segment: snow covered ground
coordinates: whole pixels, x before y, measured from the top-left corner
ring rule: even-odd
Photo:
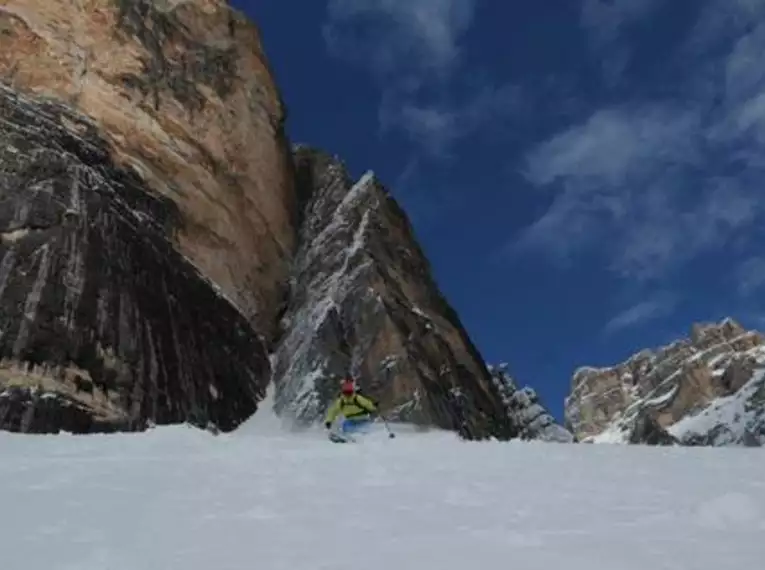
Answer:
[[[4,570],[282,570],[414,570],[475,568],[609,570],[757,568],[765,557],[765,454],[761,448],[662,448],[534,443],[465,443],[450,434],[401,432],[395,440],[373,436],[362,444],[329,444],[321,431],[290,433],[264,410],[235,434],[215,437],[186,427],[162,428],[143,434],[75,437],[0,435],[0,567]]]
[[[753,434],[752,439],[765,443],[765,436],[761,435],[765,412],[762,400],[765,395],[765,369],[759,369],[753,374],[751,379],[737,392],[729,396],[715,399],[700,413],[687,416],[671,426],[668,431],[680,440],[688,440],[693,434],[704,435],[715,445],[730,445],[743,440],[746,432]]]

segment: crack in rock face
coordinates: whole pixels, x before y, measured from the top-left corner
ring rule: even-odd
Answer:
[[[206,97],[199,87],[204,86],[211,88],[220,98],[225,98],[233,92],[234,84],[238,71],[238,53],[235,45],[220,47],[197,41],[177,19],[173,11],[177,4],[169,5],[148,0],[115,0],[118,10],[118,29],[138,39],[146,51],[140,73],[123,73],[120,80],[128,87],[139,91],[144,96],[151,97],[151,105],[159,112],[162,92],[166,92],[189,109],[192,114],[203,110],[206,102]],[[175,58],[167,57],[166,45],[174,45],[179,56]],[[231,12],[229,27],[236,25]]]
[[[23,96],[0,84],[0,303],[0,428],[30,432],[135,430],[154,424],[188,422],[204,428],[212,424],[227,432],[254,413],[270,375],[264,347],[249,323],[186,258],[176,251],[168,237],[178,220],[177,206],[169,199],[152,192],[138,176],[115,165],[108,146],[93,123],[62,105]]]

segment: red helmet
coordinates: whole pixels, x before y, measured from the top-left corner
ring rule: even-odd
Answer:
[[[341,392],[345,395],[352,395],[355,391],[355,385],[353,379],[348,378],[343,381],[341,388]]]

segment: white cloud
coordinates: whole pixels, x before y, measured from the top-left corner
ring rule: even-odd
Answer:
[[[613,333],[643,324],[649,321],[658,319],[671,314],[676,305],[676,299],[670,295],[662,295],[652,300],[648,300],[640,302],[624,310],[613,317],[604,327],[604,332],[609,333]]]
[[[340,57],[372,64],[376,72],[383,75],[398,74],[403,70],[416,76],[433,73],[438,74],[449,73],[458,62],[460,55],[460,39],[472,22],[475,0],[329,0],[328,9],[329,20],[325,28],[325,37],[332,53]]]
[[[486,86],[469,94],[463,101],[434,102],[433,100],[422,103],[406,95],[402,96],[391,92],[385,94],[379,112],[380,127],[384,131],[395,129],[403,131],[407,137],[431,157],[441,157],[448,156],[454,143],[480,130],[484,131],[496,125],[498,120],[518,113],[522,102],[521,92],[516,86],[505,86],[495,87]]]
[[[634,108],[626,107],[599,111],[584,123],[559,134],[530,152],[527,158],[526,178],[537,185],[555,190],[555,198],[546,213],[526,229],[516,245],[523,248],[541,248],[563,257],[590,245],[602,244],[608,236],[612,248],[618,253],[619,271],[644,275],[652,265],[666,263],[681,244],[674,234],[677,212],[672,187],[677,181],[679,165],[692,164],[697,160],[696,149],[688,143],[698,128],[698,119],[694,114],[660,106]]]
[[[484,83],[464,89],[462,98],[456,101],[453,94],[461,91],[453,86],[462,83],[459,71],[463,61],[463,39],[473,23],[476,0],[328,0],[328,20],[324,28],[325,41],[331,54],[359,65],[379,81],[382,93],[378,115],[381,133],[399,131],[427,157],[447,157],[456,142],[518,109],[519,90],[512,86],[495,86]]]
[[[592,35],[597,46],[602,47],[616,40],[624,27],[648,16],[659,4],[661,0],[583,0],[580,16],[580,22]]]
[[[402,129],[410,139],[418,143],[432,156],[444,155],[460,134],[459,116],[455,110],[433,107],[419,106],[411,101],[403,101],[395,103],[385,100],[379,109],[379,118],[381,129],[385,131],[395,129]]]
[[[723,117],[712,135],[717,139],[741,138],[761,145],[765,144],[765,69],[762,64],[762,55],[765,51],[765,24],[759,23],[741,37],[735,44],[730,54],[725,60],[723,69],[725,81],[720,90],[722,94],[721,100]],[[759,22],[765,21],[765,2],[760,2],[764,9]]]
[[[550,138],[529,152],[525,174],[532,183],[554,193],[549,210],[525,229],[513,248],[544,250],[563,258],[587,248],[604,248],[610,256],[610,268],[628,278],[655,278],[698,254],[725,247],[732,239],[740,239],[742,233],[753,236],[758,215],[765,212],[765,203],[759,195],[765,170],[765,73],[760,62],[765,46],[765,20],[759,18],[742,27],[739,36],[728,39],[728,50],[700,70],[701,77],[693,78],[686,98],[621,106],[595,111],[589,119]],[[696,37],[692,43],[697,52],[702,44]],[[708,37],[703,45],[709,45],[713,38]],[[737,14],[753,14],[751,9]],[[765,7],[765,0],[754,2]]]
[[[539,185],[549,184],[557,179],[567,179],[571,182],[580,182],[588,190],[597,187],[604,191],[629,181],[633,177],[645,173],[647,168],[654,170],[677,162],[691,160],[688,138],[695,128],[696,117],[680,109],[667,108],[660,106],[609,108],[596,112],[585,122],[553,137],[529,155],[528,179]]]
[[[609,84],[616,84],[620,78],[631,57],[631,51],[629,45],[623,40],[625,29],[632,25],[648,18],[661,3],[661,0],[582,0],[580,16],[580,24],[588,32],[592,50],[601,58],[601,65],[604,78]]]
[[[748,296],[758,292],[765,288],[765,258],[761,257],[753,257],[748,259],[739,266],[736,275],[739,293],[743,295]]]
[[[755,24],[762,20],[765,10],[765,0],[702,0],[704,5],[699,18],[689,36],[685,48],[686,53],[696,53],[708,51],[733,38],[739,37]]]

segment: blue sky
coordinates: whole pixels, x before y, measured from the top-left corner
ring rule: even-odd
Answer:
[[[288,109],[288,134],[293,141],[316,145],[341,156],[356,176],[372,168],[408,212],[442,289],[487,361],[508,363],[518,381],[535,387],[558,418],[572,373],[578,366],[615,364],[638,350],[686,335],[692,322],[733,316],[752,328],[764,323],[765,260],[762,225],[765,202],[760,196],[765,167],[765,0],[232,0],[257,22]]]

